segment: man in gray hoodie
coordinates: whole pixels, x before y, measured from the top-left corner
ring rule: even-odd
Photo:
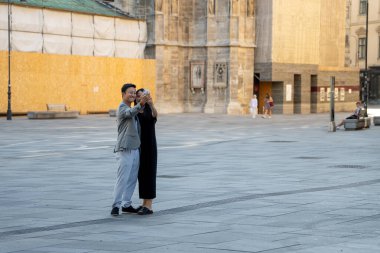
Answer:
[[[139,209],[135,209],[132,205],[131,199],[137,182],[139,163],[139,159],[140,153],[139,149],[140,145],[140,125],[138,121],[137,114],[144,106],[147,100],[146,96],[141,97],[141,101],[132,108],[132,104],[136,97],[136,85],[128,83],[123,85],[121,89],[122,97],[122,101],[117,111],[118,131],[117,143],[116,143],[114,151],[116,154],[118,169],[116,182],[114,190],[114,199],[111,212],[111,216],[118,216],[120,207],[122,207],[122,212],[137,213]]]

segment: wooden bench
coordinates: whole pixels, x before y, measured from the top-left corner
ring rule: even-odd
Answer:
[[[47,110],[48,111],[68,111],[68,108],[66,104],[46,104]]]
[[[345,130],[359,130],[364,128],[365,126],[366,128],[366,123],[365,110],[361,109],[363,110],[360,110],[359,115],[357,119],[345,119],[344,122],[344,126]]]
[[[67,119],[78,118],[79,114],[79,111],[70,111],[68,110],[68,106],[64,104],[47,104],[47,111],[31,111],[27,113],[27,117],[30,119]]]

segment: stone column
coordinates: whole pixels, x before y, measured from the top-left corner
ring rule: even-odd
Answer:
[[[239,15],[240,11],[239,6],[239,1],[233,0],[230,20],[230,32],[229,36],[230,46],[230,53],[229,60],[230,64],[229,75],[229,94],[228,105],[227,110],[228,114],[241,114],[242,110],[240,101],[239,100],[239,90],[241,90],[242,82],[242,78],[238,78],[242,75],[242,63],[239,57],[239,49],[240,39],[239,37],[241,28],[239,23],[240,19],[238,15]]]
[[[216,51],[215,42],[217,37],[216,34],[217,32],[216,27],[215,4],[214,0],[208,0],[207,26],[207,45],[206,43],[207,49],[207,64],[206,66],[207,70],[206,89],[207,101],[204,110],[205,113],[215,113],[215,105],[216,99],[215,101],[214,78],[214,67],[216,55]],[[214,44],[210,43],[210,41],[214,41]]]
[[[153,24],[148,26],[148,41],[149,53],[151,50],[154,54],[153,57],[156,61],[156,105],[158,110],[163,113],[179,113],[184,111],[183,103],[184,99],[183,89],[184,85],[183,75],[180,77],[181,59],[181,49],[179,46],[179,17],[181,10],[177,0],[158,0],[150,2],[150,8],[154,9],[152,16],[148,16],[148,25],[151,21]]]
[[[227,113],[230,114],[240,114],[241,112],[241,105],[238,99],[238,95],[239,87],[241,84],[239,86],[239,66],[238,55],[238,51],[237,47],[231,47],[230,50],[230,60],[229,79],[228,96],[228,100]]]

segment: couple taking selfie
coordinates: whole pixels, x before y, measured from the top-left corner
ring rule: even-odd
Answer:
[[[122,101],[119,106],[117,112],[117,127],[118,133],[117,140],[114,151],[116,153],[117,167],[117,175],[114,190],[114,199],[111,212],[111,216],[118,216],[121,208],[121,213],[136,213],[139,215],[146,215],[153,214],[152,202],[156,195],[157,154],[157,148],[155,132],[155,124],[157,120],[157,111],[148,90],[140,89],[136,90],[136,85],[129,83],[123,85],[121,89]],[[133,207],[131,199],[137,183],[137,179],[139,183],[139,198],[142,199],[142,204],[138,208]]]

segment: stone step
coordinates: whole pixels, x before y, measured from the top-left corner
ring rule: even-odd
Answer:
[[[114,109],[110,109],[109,112],[109,116],[112,117],[116,117],[116,110]]]
[[[380,116],[374,116],[373,118],[373,122],[375,126],[379,126],[380,124]]]
[[[344,126],[345,130],[356,130],[363,129],[365,126],[365,119],[345,119]]]
[[[28,120],[29,119],[67,119],[78,118],[79,114],[79,111],[31,111],[27,113]]]

